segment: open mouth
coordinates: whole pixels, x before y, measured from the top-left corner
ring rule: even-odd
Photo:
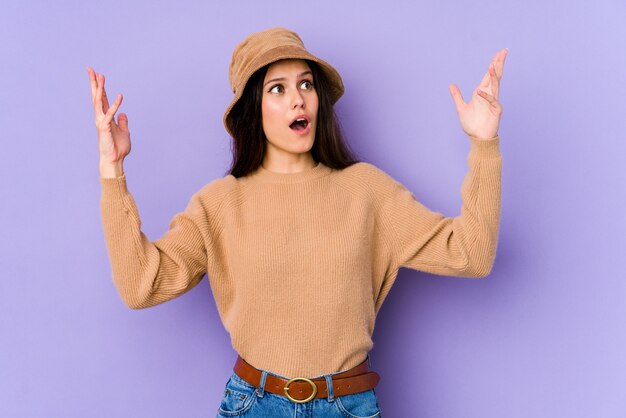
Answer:
[[[307,127],[309,123],[305,118],[297,118],[290,126],[290,128],[295,131],[304,131]]]

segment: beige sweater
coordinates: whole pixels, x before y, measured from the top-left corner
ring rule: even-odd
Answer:
[[[461,187],[462,205],[459,217],[446,217],[425,207],[404,186],[370,163],[360,162],[342,170],[334,170],[322,164],[300,173],[274,173],[262,168],[239,180],[231,175],[213,180],[192,196],[185,210],[175,215],[164,235],[155,241],[150,241],[141,230],[140,215],[124,178],[102,178],[101,212],[105,238],[115,284],[124,302],[132,308],[146,308],[174,298],[190,290],[207,274],[220,317],[231,338],[233,349],[255,367],[289,377],[314,377],[351,368],[363,361],[373,345],[372,337],[376,316],[395,280],[400,266],[439,275],[483,277],[489,274],[496,254],[501,201],[501,157],[498,137],[483,141],[470,136],[469,169]]]

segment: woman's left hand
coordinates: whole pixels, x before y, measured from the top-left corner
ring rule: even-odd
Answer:
[[[502,111],[502,107],[498,100],[499,92],[499,82],[502,77],[504,62],[508,51],[506,48],[501,50],[495,55],[478,87],[473,91],[470,103],[465,103],[459,88],[454,84],[450,84],[450,92],[455,103],[457,112],[459,116],[461,125],[466,134],[482,139],[493,139],[498,133],[499,123]]]

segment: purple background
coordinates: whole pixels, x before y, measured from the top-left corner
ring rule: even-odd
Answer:
[[[623,417],[626,412],[626,279],[622,262],[626,255],[625,182],[626,12],[624,1],[599,1],[595,6],[553,1],[401,2],[387,6],[379,2],[319,1],[309,2],[105,1],[3,1],[0,10],[0,175],[2,236],[0,251],[0,417],[214,417],[235,357],[206,279],[188,294],[152,309],[133,311],[124,306],[112,283],[100,219],[97,140],[86,65],[106,74],[109,97],[124,93],[121,111],[128,113],[133,149],[125,164],[129,186],[139,206],[143,230],[152,240],[164,233],[170,220],[202,185],[225,174],[231,155],[221,116],[231,99],[227,71],[233,47],[251,32],[282,25],[299,32],[309,50],[335,65],[344,78],[347,93],[335,106],[350,143],[362,159],[370,161],[407,186],[426,206],[452,217],[460,214],[460,187],[467,170],[468,140],[461,128],[447,85],[457,82],[467,100],[499,48],[510,48],[499,95],[504,110],[500,127],[503,167],[501,235],[493,274],[481,281],[402,270],[377,319],[371,362],[382,378],[377,390],[384,417],[525,417]]]

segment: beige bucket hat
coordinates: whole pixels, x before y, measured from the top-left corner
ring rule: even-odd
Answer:
[[[259,32],[253,33],[235,47],[229,67],[229,81],[235,97],[227,108],[223,118],[224,126],[232,137],[233,133],[227,122],[227,118],[233,107],[241,97],[248,80],[256,71],[266,65],[282,59],[306,59],[317,63],[330,82],[330,95],[333,106],[344,93],[344,86],[340,74],[330,64],[308,52],[298,34],[290,30],[280,27],[275,27]]]

